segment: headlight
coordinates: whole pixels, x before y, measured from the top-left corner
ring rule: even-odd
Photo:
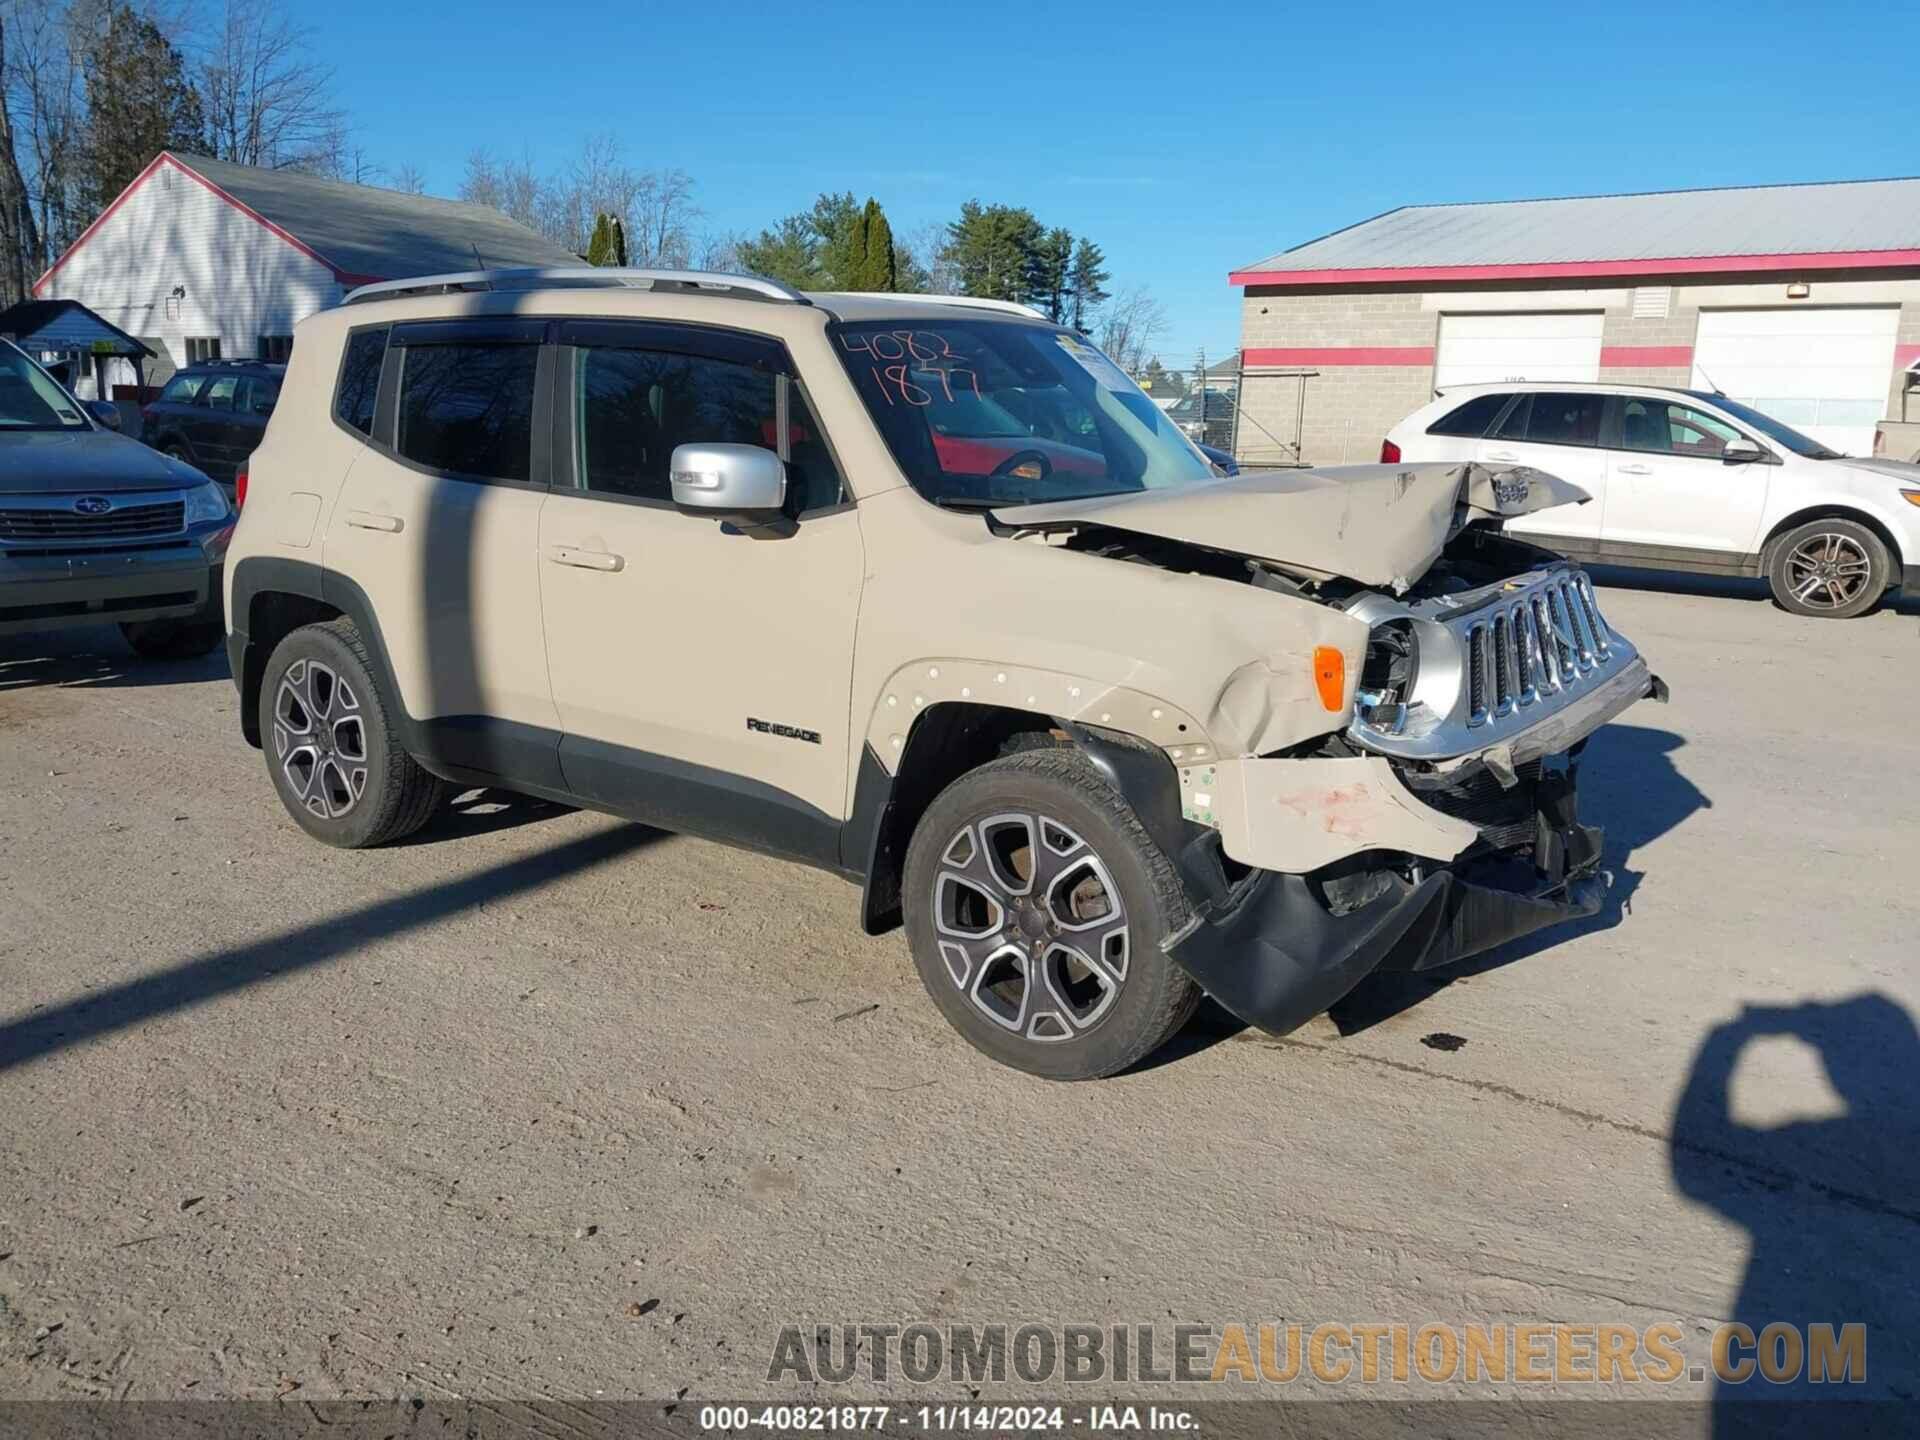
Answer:
[[[230,514],[230,508],[224,493],[217,485],[210,481],[186,492],[184,522],[188,527],[226,520]]]

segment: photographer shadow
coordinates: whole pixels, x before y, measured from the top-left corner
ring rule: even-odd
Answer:
[[[1706,1035],[1674,1112],[1669,1150],[1673,1180],[1681,1195],[1742,1227],[1750,1237],[1749,1260],[1728,1320],[1747,1328],[1727,1356],[1740,1373],[1714,1381],[1714,1434],[1905,1433],[1920,1395],[1920,1295],[1914,1287],[1913,1248],[1920,1235],[1920,1115],[1913,1104],[1912,1081],[1920,1071],[1920,1035],[1907,1011],[1886,995],[1869,993],[1832,1003],[1750,1008]],[[1775,1036],[1796,1039],[1817,1053],[1845,1113],[1768,1125],[1736,1118],[1733,1076],[1749,1045]],[[1829,1326],[1840,1343],[1849,1324],[1864,1327],[1852,1381],[1836,1378],[1830,1350],[1823,1381],[1812,1327]],[[1836,1411],[1834,1402],[1873,1401]]]

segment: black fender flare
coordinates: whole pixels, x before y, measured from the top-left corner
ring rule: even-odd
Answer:
[[[1177,771],[1170,757],[1156,745],[1124,733],[1100,729],[1069,720],[1057,720],[1055,725],[1066,734],[1094,768],[1135,813],[1153,841],[1174,864],[1196,906],[1224,899],[1228,886],[1220,858],[1217,832],[1183,816]]]

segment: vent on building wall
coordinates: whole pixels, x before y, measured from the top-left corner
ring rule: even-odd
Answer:
[[[1666,286],[1644,286],[1634,289],[1632,304],[1632,317],[1638,319],[1667,319],[1670,312],[1672,289]]]

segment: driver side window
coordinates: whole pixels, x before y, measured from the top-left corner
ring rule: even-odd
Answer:
[[[1741,438],[1740,432],[1726,422],[1690,407],[1654,398],[1626,397],[1622,402],[1621,428],[1623,449],[1718,460],[1729,441]]]
[[[636,348],[588,345],[574,348],[576,473],[587,492],[671,504],[670,462],[674,448],[680,444],[727,443],[758,446],[780,453],[788,466],[788,512],[795,515],[837,504],[843,495],[840,478],[818,423],[800,388],[765,368],[712,357]],[[777,420],[781,386],[786,388],[787,434],[782,441]]]

